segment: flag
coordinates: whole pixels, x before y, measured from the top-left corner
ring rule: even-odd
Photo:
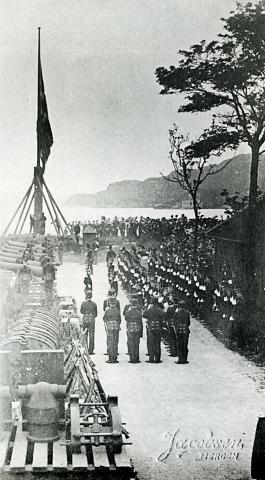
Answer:
[[[45,93],[44,86],[40,57],[39,53],[38,70],[38,107],[37,128],[38,156],[41,161],[43,170],[44,173],[46,163],[50,154],[50,149],[53,143],[53,137],[51,128],[48,116],[48,111]]]

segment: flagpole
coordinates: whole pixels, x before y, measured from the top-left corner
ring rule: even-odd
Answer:
[[[38,121],[40,114],[40,29],[42,28],[38,27],[38,72],[37,91],[37,121]],[[37,167],[40,167],[40,155],[39,136],[37,132],[37,134]]]
[[[40,164],[40,143],[38,123],[40,120],[41,115],[40,102],[41,101],[40,97],[41,93],[40,91],[41,87],[40,83],[41,70],[40,47],[40,27],[38,27],[38,61],[37,96],[37,164],[34,170],[34,214],[35,218],[34,229],[34,234],[41,233],[41,219],[43,212],[43,198],[41,189],[43,184],[43,172],[42,168]]]

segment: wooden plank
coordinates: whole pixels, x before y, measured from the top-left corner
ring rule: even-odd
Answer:
[[[1,471],[4,467],[6,457],[7,453],[8,446],[10,434],[10,432],[7,432],[3,431],[5,432],[0,432],[0,469]]]
[[[33,461],[32,463],[33,471],[47,471],[48,465],[48,443],[36,443],[38,442],[34,443]]]
[[[93,457],[94,463],[95,468],[110,468],[110,465],[106,449],[105,445],[101,445],[97,447],[96,446],[92,446]]]
[[[72,454],[72,462],[73,470],[87,470],[88,468],[88,464],[85,446],[81,446],[81,453],[76,453]]]
[[[131,466],[130,459],[126,450],[125,446],[122,446],[122,452],[114,455],[115,461],[117,468],[131,468]]]
[[[59,440],[53,443],[53,459],[52,466],[53,470],[58,471],[62,471],[67,470],[67,455],[66,446],[62,444],[62,439]]]
[[[22,430],[18,427],[15,438],[10,464],[10,471],[15,473],[17,472],[21,472],[25,471],[25,469],[27,450],[28,443],[27,436],[27,432],[22,432]]]

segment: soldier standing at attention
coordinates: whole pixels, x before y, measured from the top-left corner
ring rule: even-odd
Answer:
[[[110,359],[105,363],[118,363],[117,357],[118,353],[119,333],[120,329],[121,317],[120,312],[116,305],[116,301],[115,297],[110,297],[109,302],[111,306],[107,307],[104,313],[103,320],[104,321],[107,334],[107,351]]]
[[[124,314],[127,325],[127,339],[128,350],[130,357],[129,363],[140,363],[139,358],[139,351],[140,339],[142,335],[143,326],[142,323],[142,315],[140,309],[138,308],[138,304],[137,299],[131,299],[130,306],[126,309]]]
[[[106,258],[106,262],[108,267],[109,269],[109,266],[113,263],[115,256],[116,258],[116,254],[115,252],[112,248],[112,245],[109,245],[109,250],[107,252]]]
[[[86,270],[86,277],[85,275],[84,280],[83,282],[85,286],[85,291],[87,290],[91,290],[92,292],[93,288],[93,284],[92,279],[90,275],[90,270],[88,267]]]
[[[143,316],[147,321],[148,345],[148,350],[149,358],[148,363],[161,363],[161,336],[163,323],[165,319],[165,313],[158,305],[158,297],[151,297],[151,305],[144,311]]]
[[[176,314],[175,328],[177,337],[178,352],[178,356],[179,356],[177,364],[185,364],[190,363],[187,361],[188,351],[188,344],[190,329],[189,331],[190,321],[190,315],[188,311],[185,307],[186,304],[184,300],[179,300],[179,308]]]
[[[63,261],[64,245],[62,240],[60,240],[58,244],[58,251],[59,261],[62,266]]]
[[[83,325],[87,330],[87,335],[89,338],[89,342],[88,346],[89,354],[92,355],[94,354],[95,336],[95,319],[98,315],[96,303],[91,300],[92,298],[92,291],[86,293],[86,300],[82,302],[80,312],[83,316]]]
[[[19,271],[19,275],[20,275],[22,280],[21,282],[22,294],[24,295],[28,295],[29,293],[30,286],[30,282],[32,278],[32,275],[31,270],[27,263],[27,261]]]
[[[177,341],[176,330],[175,330],[177,314],[178,310],[177,299],[173,298],[169,298],[169,304],[168,308],[166,312],[166,319],[168,332],[168,336],[170,352],[170,356],[175,357],[179,356],[178,355],[178,346]]]
[[[111,300],[112,299],[116,300],[114,301],[116,302],[112,301],[112,304],[116,304],[115,305],[118,309],[120,312],[120,303],[118,299],[116,297],[115,290],[111,289],[108,291],[108,295],[107,299],[104,300],[103,304],[103,308],[104,312],[109,306],[110,308]]]
[[[45,291],[49,300],[53,299],[52,298],[53,290],[53,283],[55,279],[55,269],[52,263],[51,262],[49,257],[48,257],[43,267],[43,274]]]

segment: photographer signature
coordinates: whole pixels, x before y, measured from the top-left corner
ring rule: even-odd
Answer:
[[[242,438],[237,439],[229,438],[216,438],[211,430],[210,433],[209,438],[191,439],[187,438],[183,439],[177,437],[181,430],[177,429],[173,435],[167,434],[166,436],[170,435],[170,441],[168,447],[158,456],[158,461],[165,462],[174,450],[177,457],[181,458],[186,454],[194,451],[200,454],[199,458],[195,460],[238,460],[240,451],[244,448],[244,444]]]

